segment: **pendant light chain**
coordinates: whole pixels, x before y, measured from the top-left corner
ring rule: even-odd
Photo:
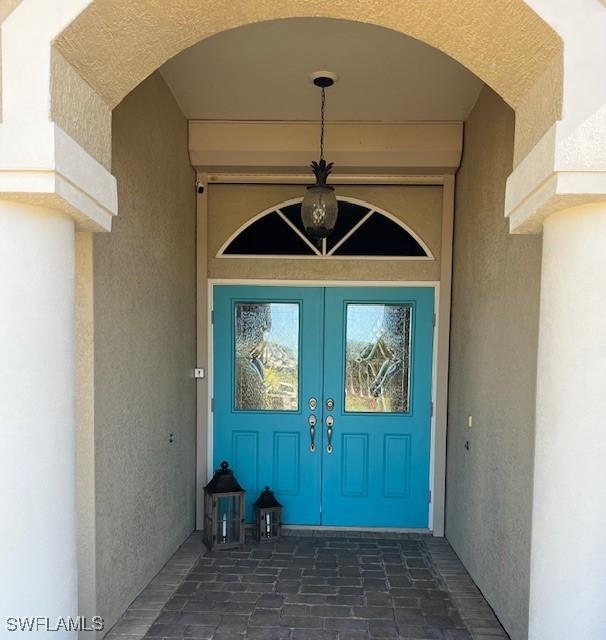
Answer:
[[[325,88],[321,86],[321,124],[320,147],[320,160],[324,160],[324,129],[325,107]]]
[[[312,74],[313,85],[321,89],[320,135],[319,146],[320,156],[319,161],[312,161],[310,166],[316,179],[314,184],[307,186],[301,206],[301,218],[305,231],[310,238],[314,239],[318,248],[317,255],[325,255],[326,251],[325,239],[333,232],[338,214],[338,204],[334,187],[327,184],[327,179],[332,171],[333,163],[327,162],[324,156],[326,94],[325,89],[333,84],[336,76],[328,72],[324,75],[319,72]]]

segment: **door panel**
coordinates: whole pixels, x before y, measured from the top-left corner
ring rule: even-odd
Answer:
[[[428,288],[340,288],[228,286],[214,287],[214,468],[224,459],[229,461],[246,492],[247,522],[252,521],[252,504],[265,485],[270,485],[284,506],[284,524],[424,528],[428,526],[429,470],[434,289]],[[315,449],[311,451],[309,416],[315,416]],[[310,398],[317,399],[316,409],[310,409]]]
[[[335,399],[333,412],[325,412],[324,429],[326,437],[326,416],[331,415],[334,421],[332,454],[323,449],[322,525],[426,528],[428,524],[429,467],[433,322],[433,289],[409,288],[327,288],[325,292],[324,397]]]
[[[309,415],[319,415],[309,410],[309,397],[321,398],[322,364],[323,289],[317,288],[254,287],[249,286],[215,286],[214,295],[214,468],[224,459],[229,461],[246,493],[247,522],[252,522],[252,504],[266,485],[270,485],[284,506],[284,524],[320,524],[321,449],[322,435],[318,423],[315,452],[310,452]]]

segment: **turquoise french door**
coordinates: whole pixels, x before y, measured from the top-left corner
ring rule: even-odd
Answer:
[[[318,442],[314,452],[310,452],[309,397],[320,398],[322,382],[322,355],[323,289],[309,288],[238,286],[215,286],[213,307],[214,365],[213,461],[216,469],[222,460],[228,461],[239,482],[246,492],[246,520],[252,522],[252,504],[266,485],[271,487],[284,509],[284,522],[303,524],[320,524],[321,485],[320,424],[316,427]]]
[[[214,286],[213,317],[214,384],[213,457],[215,467],[227,459],[246,491],[247,521],[252,521],[252,503],[267,484],[284,506],[284,524],[377,527],[427,528],[429,508],[429,476],[434,289],[426,288],[222,286]]]

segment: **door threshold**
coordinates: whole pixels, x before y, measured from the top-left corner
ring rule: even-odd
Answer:
[[[351,534],[407,534],[432,535],[432,530],[425,528],[408,528],[386,527],[357,527],[313,525],[282,525],[281,529],[287,534],[294,534],[299,533],[303,535],[327,535],[331,533],[339,532]]]

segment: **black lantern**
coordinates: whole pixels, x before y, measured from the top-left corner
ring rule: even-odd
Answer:
[[[319,162],[312,162],[311,167],[316,179],[316,183],[307,187],[301,209],[301,217],[306,233],[319,244],[332,233],[338,216],[338,205],[336,195],[333,187],[327,184],[328,177],[332,170],[333,163],[327,163],[324,157],[324,125],[325,103],[325,89],[333,85],[336,79],[336,75],[329,72],[315,72],[312,76],[312,82],[321,89],[321,117],[320,140],[320,157]]]
[[[280,538],[281,528],[282,505],[276,499],[273,493],[267,485],[254,504],[256,526],[257,528],[257,540],[262,543],[277,541]]]
[[[211,480],[204,489],[204,541],[209,550],[215,547],[222,548],[229,548],[238,546],[243,544],[245,539],[244,516],[244,491],[236,479],[227,461],[223,461]]]

